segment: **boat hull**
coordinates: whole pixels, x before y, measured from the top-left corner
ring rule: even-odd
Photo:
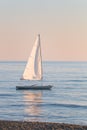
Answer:
[[[52,87],[52,85],[49,85],[45,86],[16,86],[16,89],[19,90],[28,90],[26,89],[35,90],[50,90]]]

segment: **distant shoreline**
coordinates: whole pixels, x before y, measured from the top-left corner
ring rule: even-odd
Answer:
[[[59,62],[63,63],[64,62],[68,63],[77,62],[75,63],[84,62],[82,63],[87,62],[87,60],[80,60],[82,61],[78,60],[44,60],[41,62],[45,63],[46,62],[50,62],[48,63],[53,62],[55,62],[53,63]],[[2,63],[9,62],[7,63],[12,62],[14,63],[17,62],[23,63],[21,62],[26,63],[28,61],[25,60],[0,60],[0,62],[4,62]]]
[[[73,129],[78,130],[87,130],[87,126],[78,125],[72,124],[59,123],[55,123],[41,122],[34,122],[20,121],[12,121],[0,120],[0,130],[75,130]]]

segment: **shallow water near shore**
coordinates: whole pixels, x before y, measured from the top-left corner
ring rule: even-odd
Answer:
[[[11,61],[7,62],[0,62],[0,120],[9,120],[32,121],[36,121],[45,122],[43,121],[52,122],[69,123],[76,124],[87,125],[87,62],[43,62],[43,80],[42,82],[26,81],[20,81],[21,76],[24,70],[26,63],[27,62],[14,62],[16,61],[10,62]],[[49,84],[53,85],[53,86],[52,90],[46,90],[42,91],[38,90],[37,91],[33,90],[20,90],[16,90],[16,85],[26,85],[28,84]]]

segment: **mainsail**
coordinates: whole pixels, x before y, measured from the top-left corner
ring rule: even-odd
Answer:
[[[23,74],[22,79],[27,80],[41,80],[42,78],[42,61],[41,50],[40,39],[40,35],[38,35],[32,50],[29,58],[26,66]]]

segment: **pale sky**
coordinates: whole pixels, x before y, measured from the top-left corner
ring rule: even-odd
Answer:
[[[41,38],[42,56],[44,61],[45,60],[68,61],[87,61],[87,9],[87,0],[0,0],[0,60],[27,60],[29,56],[36,37],[39,32],[41,36]]]

